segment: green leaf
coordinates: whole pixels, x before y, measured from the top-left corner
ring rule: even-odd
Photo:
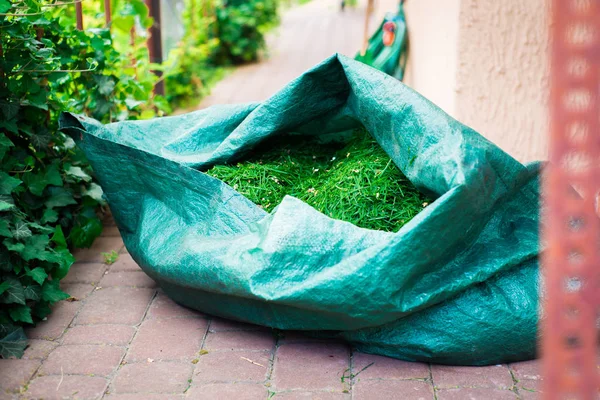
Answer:
[[[11,3],[7,0],[0,0],[0,13],[7,13],[11,8]]]
[[[0,295],[4,293],[10,286],[9,282],[5,281],[0,283]]]
[[[36,174],[32,173],[28,173],[24,175],[23,180],[27,185],[32,194],[38,196],[42,196],[44,190],[48,185],[61,186],[62,184],[62,180],[60,174],[56,165],[51,165],[44,173],[40,173]]]
[[[10,253],[9,253],[8,249],[4,248],[5,247],[0,246],[0,271],[5,272],[9,272],[13,270],[13,265],[11,261]]]
[[[51,310],[49,306],[49,303],[45,301],[38,301],[33,307],[33,313],[37,318],[42,319],[43,319],[51,313]]]
[[[60,85],[62,85],[68,82],[70,78],[71,77],[69,73],[65,72],[55,72],[48,75],[48,79],[55,84]]]
[[[32,270],[31,270],[26,274],[29,276],[36,282],[40,285],[42,285],[45,280],[46,280],[48,276],[44,268],[38,267],[37,267]]]
[[[39,285],[32,284],[24,288],[24,292],[26,300],[31,300],[36,301],[40,299],[41,293],[41,286]]]
[[[20,179],[14,178],[3,172],[0,172],[0,195],[8,195],[18,186],[23,182]]]
[[[60,186],[63,184],[58,168],[56,164],[52,164],[47,170],[45,175],[46,179],[47,180],[49,185]]]
[[[10,132],[17,134],[19,133],[19,129],[15,121],[1,120],[0,121],[0,128],[3,128]]]
[[[72,166],[65,170],[65,171],[67,175],[81,179],[87,182],[91,180],[92,178],[84,171],[79,167],[76,167]]]
[[[59,248],[67,248],[67,245],[66,240],[64,234],[60,225],[57,225],[55,229],[54,233],[51,239],[51,241],[55,243]]]
[[[5,282],[9,283],[9,286],[3,295],[3,302],[8,303],[25,304],[25,298],[24,291],[23,287],[19,281],[19,280],[13,277],[5,277]]]
[[[13,241],[8,239],[4,239],[3,243],[8,250],[13,252],[20,253],[24,250],[25,246],[23,243],[16,243]]]
[[[55,250],[55,261],[54,261],[57,265],[52,272],[52,277],[59,280],[65,277],[68,273],[72,265],[75,261],[75,258],[67,248],[60,248]]]
[[[40,221],[42,223],[55,223],[58,219],[58,214],[55,210],[51,209],[46,209],[44,212],[42,217]]]
[[[101,233],[103,227],[101,221],[97,218],[89,218],[82,224],[73,228],[69,236],[70,240],[74,247],[81,248],[87,248],[91,246],[93,242]]]
[[[29,227],[37,230],[41,233],[49,234],[50,233],[55,232],[53,231],[55,230],[48,226],[43,226],[38,224],[34,222],[30,222],[32,223],[28,223],[28,225]]]
[[[5,324],[6,326],[10,326],[11,328],[4,329],[7,333],[0,337],[0,356],[6,359],[13,357],[17,358],[21,358],[27,345],[27,338],[22,327],[19,327]]]
[[[113,26],[122,32],[127,33],[129,33],[133,27],[135,22],[134,18],[131,16],[118,16],[113,18],[112,22],[112,26]]]
[[[11,318],[16,322],[23,322],[33,324],[33,321],[31,315],[31,308],[26,305],[19,305],[17,306],[10,307],[8,311]]]
[[[46,261],[52,260],[52,253],[46,250],[49,243],[49,238],[45,235],[35,235],[26,239],[25,243],[25,247],[21,254],[22,260],[29,261],[35,259]]]
[[[89,189],[84,191],[84,195],[89,197],[95,200],[100,203],[104,203],[103,195],[103,191],[101,187],[97,184],[95,183],[91,183]]]
[[[54,280],[50,281],[46,281],[42,287],[41,295],[42,299],[50,303],[54,303],[58,301],[66,299],[70,297],[67,293],[64,292],[60,289],[58,280]]]
[[[41,196],[44,190],[48,183],[43,173],[37,173],[29,172],[23,175],[23,182],[25,182],[29,189],[31,193],[37,196]]]
[[[101,38],[97,36],[93,36],[90,42],[91,46],[94,50],[102,52],[103,50],[104,52],[104,40]]]
[[[11,210],[15,207],[14,202],[12,198],[12,196],[6,195],[0,195],[0,212]]]
[[[12,237],[12,233],[9,228],[9,222],[6,220],[4,220],[0,219],[0,236],[9,237],[9,238]]]
[[[2,160],[4,156],[10,147],[14,146],[14,145],[4,134],[0,134],[0,160]]]
[[[15,227],[13,231],[13,237],[18,240],[23,240],[32,236],[32,232],[31,231],[28,227],[26,223],[22,221],[18,221],[17,223],[16,221]]]
[[[108,96],[112,94],[115,88],[116,83],[113,77],[105,75],[94,75],[94,79],[98,86],[98,92],[104,96]]]
[[[48,112],[47,91],[40,91],[35,94],[29,94],[26,100],[20,104],[28,106],[27,105],[35,107],[43,110]],[[38,51],[38,55],[43,55],[39,53],[44,50],[51,50],[49,49],[40,49],[36,51]]]
[[[67,191],[63,188],[56,188],[60,189],[52,193],[50,198],[45,202],[46,207],[51,209],[57,207],[62,207],[73,204],[77,204],[72,194]]]

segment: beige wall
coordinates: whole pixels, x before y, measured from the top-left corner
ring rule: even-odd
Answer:
[[[406,82],[415,88],[422,94],[450,114],[455,116],[455,100],[457,57],[458,56],[457,47],[458,43],[460,0],[407,0],[405,8],[407,19],[409,38],[409,58],[407,64]]]
[[[528,161],[546,158],[548,78],[548,53],[547,0],[409,0],[406,7],[408,24],[410,32],[410,72],[407,82],[459,120],[475,129],[521,161]]]

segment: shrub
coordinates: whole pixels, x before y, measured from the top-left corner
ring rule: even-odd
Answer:
[[[150,92],[154,83],[147,78],[140,82],[126,76],[125,65],[130,66],[130,59],[114,49],[110,32],[104,29],[96,29],[85,32],[76,31],[72,15],[65,8],[31,1],[16,3],[0,0],[0,115],[0,357],[21,356],[26,343],[23,326],[35,324],[50,313],[52,304],[70,297],[59,288],[59,282],[67,273],[74,260],[69,247],[89,247],[103,229],[97,211],[102,201],[102,190],[93,181],[92,172],[87,162],[72,140],[57,130],[57,117],[63,110],[89,114],[102,121],[154,116],[159,99],[153,99]]]
[[[212,54],[211,59],[216,65],[238,64],[256,60],[261,50],[265,48],[264,34],[279,22],[278,13],[278,0],[217,0],[215,11],[215,18],[209,29],[209,35],[219,40],[219,45]]]

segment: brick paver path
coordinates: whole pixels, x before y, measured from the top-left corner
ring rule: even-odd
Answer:
[[[255,101],[262,101],[274,94],[290,81],[337,52],[353,58],[359,50],[363,41],[364,23],[364,15],[366,0],[360,0],[357,8],[347,8],[343,14],[339,10],[340,0],[313,0],[309,3],[292,9],[283,16],[280,28],[268,38],[269,58],[260,63],[241,67],[216,85],[211,94],[201,103],[200,109],[217,104],[240,103]],[[375,30],[385,14],[397,8],[398,0],[376,0],[376,8],[369,25],[371,30]]]
[[[0,360],[0,399],[182,399],[359,399],[415,399],[439,400],[454,399],[537,399],[541,380],[538,363],[534,361],[514,364],[483,367],[456,367],[412,363],[357,352],[341,342],[316,340],[294,332],[278,333],[266,328],[216,318],[179,306],[165,296],[152,280],[146,276],[128,254],[115,226],[106,226],[104,234],[91,249],[77,252],[77,261],[61,285],[75,300],[58,303],[48,320],[29,330],[30,344],[22,360]],[[101,252],[120,251],[119,259],[112,265],[103,264]]]
[[[62,283],[63,289],[73,296],[73,300],[57,304],[48,320],[29,330],[30,344],[22,360],[0,360],[0,399],[156,399],[253,399],[438,399],[537,399],[541,380],[537,362],[481,367],[455,367],[410,363],[356,352],[341,342],[314,340],[293,332],[277,334],[268,329],[212,317],[175,305],[139,268],[127,253],[115,227],[108,226],[92,248],[77,253],[77,262]],[[337,0],[314,0],[307,5],[291,10],[284,18],[279,34],[271,37],[271,59],[261,64],[241,68],[216,87],[214,93],[202,105],[258,100],[268,97],[289,80],[336,51],[353,56],[362,37],[362,9],[350,10],[343,15],[338,12]],[[101,253],[116,250],[122,254],[114,265],[104,265]],[[395,6],[396,1],[380,0],[379,11]]]

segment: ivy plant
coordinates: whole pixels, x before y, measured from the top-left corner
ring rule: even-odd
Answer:
[[[103,229],[98,211],[103,202],[101,188],[95,183],[91,169],[82,153],[76,148],[73,140],[57,130],[58,115],[64,111],[85,113],[105,122],[122,119],[151,117],[164,112],[164,99],[153,96],[151,92],[156,79],[153,74],[145,74],[137,81],[127,68],[138,68],[132,57],[116,50],[109,30],[100,28],[81,31],[75,29],[73,6],[66,3],[40,3],[34,0],[15,2],[0,0],[0,357],[21,357],[26,344],[23,326],[30,326],[47,317],[53,304],[70,296],[60,289],[59,282],[68,272],[74,260],[70,250],[75,247],[89,247]],[[129,14],[148,13],[139,7]]]

